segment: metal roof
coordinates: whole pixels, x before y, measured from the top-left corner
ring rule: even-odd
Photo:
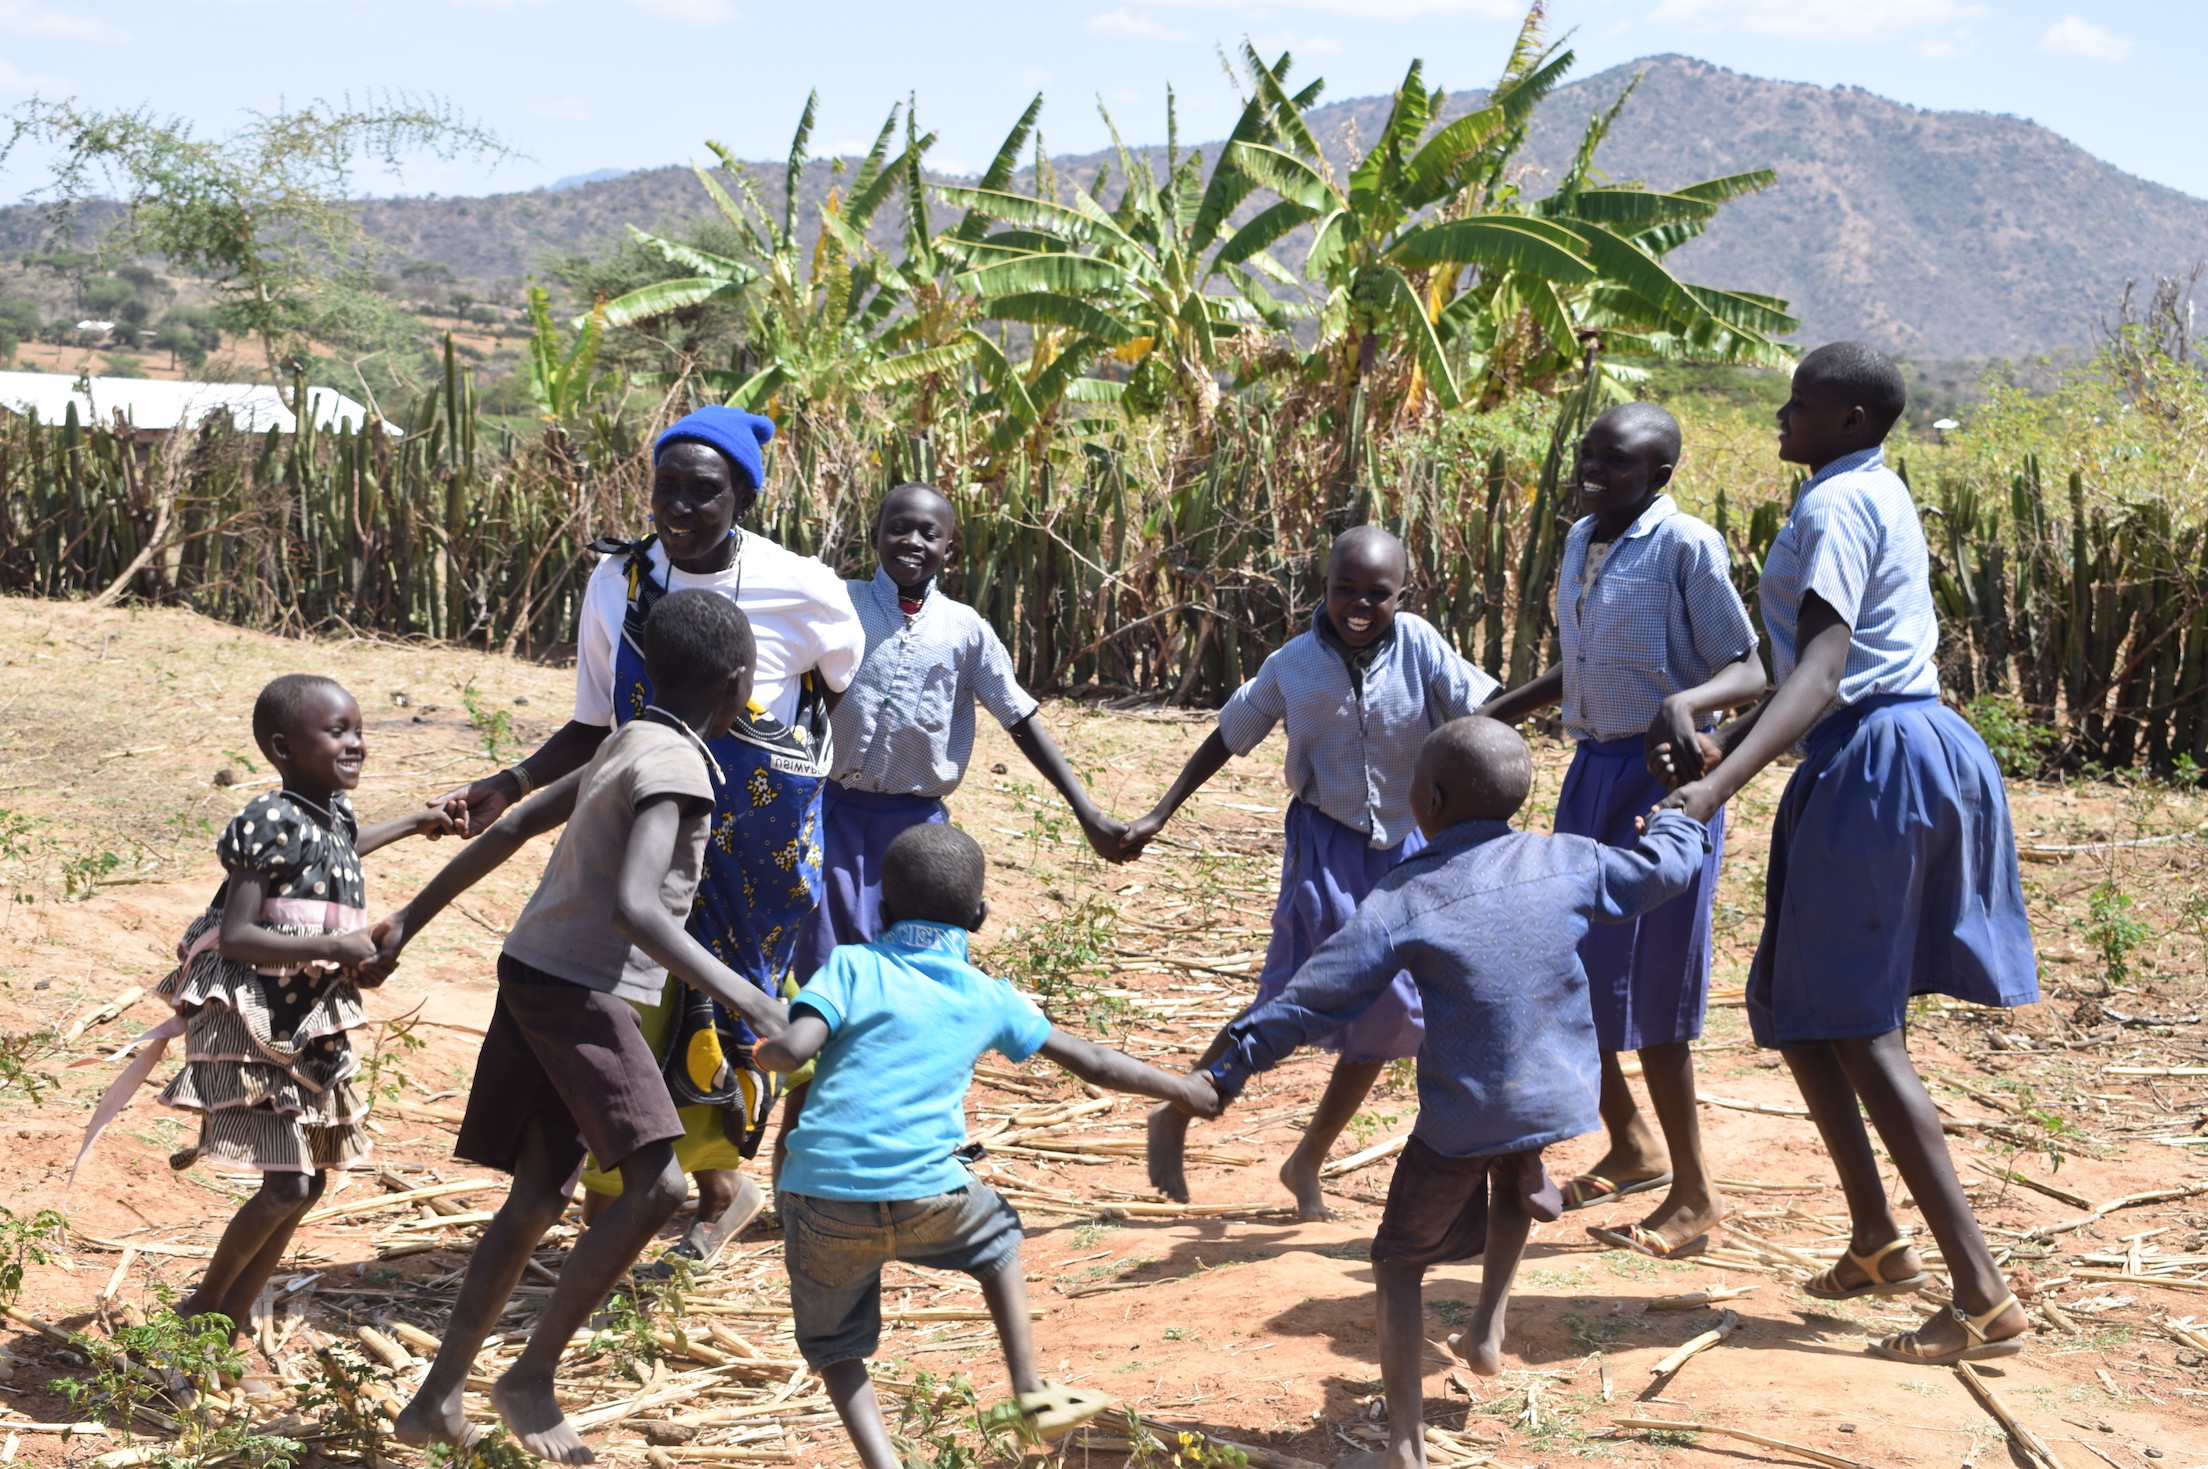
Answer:
[[[263,434],[272,427],[286,435],[294,433],[297,422],[276,388],[264,385],[105,377],[86,378],[54,373],[0,372],[0,411],[35,412],[42,423],[61,424],[72,401],[82,423],[110,423],[118,411],[139,431],[167,432],[180,427],[195,428],[210,415],[227,412],[235,429]],[[308,408],[315,427],[329,432],[344,424],[358,431],[370,415],[363,405],[330,388],[308,388]],[[386,422],[383,431],[397,436],[403,430]]]

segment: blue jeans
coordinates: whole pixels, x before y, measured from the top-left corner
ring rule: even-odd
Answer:
[[[785,1192],[779,1196],[797,1346],[812,1369],[871,1356],[878,1346],[880,1327],[880,1271],[892,1259],[985,1279],[1018,1264],[1022,1233],[1018,1213],[995,1191],[976,1181],[963,1189],[913,1200],[883,1201],[838,1200]]]

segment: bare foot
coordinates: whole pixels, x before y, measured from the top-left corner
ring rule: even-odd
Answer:
[[[1149,1184],[1174,1202],[1187,1203],[1190,1197],[1185,1178],[1184,1157],[1188,1117],[1169,1104],[1161,1104],[1151,1110],[1148,1119],[1147,1161]]]
[[[482,1430],[467,1422],[462,1411],[463,1385],[458,1385],[441,1398],[432,1398],[426,1390],[419,1392],[395,1419],[393,1435],[400,1443],[415,1447],[424,1447],[435,1444],[468,1448],[481,1436]]]
[[[1502,1365],[1500,1330],[1481,1331],[1476,1321],[1473,1329],[1451,1335],[1446,1339],[1451,1352],[1461,1359],[1472,1372],[1479,1376],[1492,1378],[1499,1375]]]
[[[1387,1451],[1364,1451],[1341,1456],[1334,1460],[1332,1469],[1422,1469],[1423,1461],[1414,1444],[1390,1445]]]
[[[1305,1221],[1327,1221],[1335,1217],[1324,1201],[1318,1165],[1310,1162],[1300,1151],[1291,1155],[1278,1172],[1280,1181],[1296,1198],[1298,1218]]]
[[[487,1395],[516,1441],[529,1453],[548,1462],[577,1465],[593,1463],[596,1456],[561,1410],[549,1375],[522,1377],[511,1369],[492,1385]]]

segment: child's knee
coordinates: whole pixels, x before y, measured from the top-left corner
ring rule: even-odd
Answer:
[[[622,1199],[635,1199],[637,1204],[671,1216],[684,1203],[687,1193],[685,1177],[669,1142],[647,1144],[621,1161],[619,1168],[622,1178]]]
[[[319,1196],[322,1175],[283,1171],[264,1172],[260,1193],[263,1199],[276,1206],[288,1210],[306,1208]]]

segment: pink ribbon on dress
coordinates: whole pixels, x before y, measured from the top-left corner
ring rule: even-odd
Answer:
[[[118,1050],[109,1060],[119,1060],[146,1047],[109,1086],[89,1119],[79,1151],[70,1168],[69,1185],[103,1131],[124,1111],[164,1057],[171,1041],[185,1034],[187,1021],[181,1010]],[[369,927],[367,911],[322,900],[272,898],[264,900],[261,913],[262,924],[323,929],[325,933],[348,933]],[[219,924],[209,928],[180,953],[180,965],[188,966],[197,956],[219,945]],[[273,976],[290,974],[307,965],[256,971]]]

